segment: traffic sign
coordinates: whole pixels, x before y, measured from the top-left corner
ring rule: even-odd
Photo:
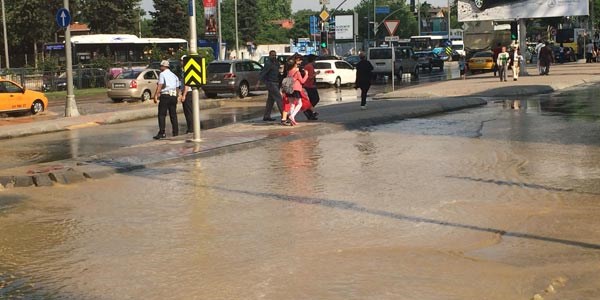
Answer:
[[[319,15],[320,18],[324,21],[328,19],[329,17],[329,13],[325,10],[323,10]]]
[[[390,9],[389,6],[378,6],[377,8],[376,6],[375,13],[378,14],[388,14],[390,13]]]
[[[183,60],[184,80],[184,84],[188,86],[196,87],[201,85],[206,84],[206,60],[198,55],[189,55]]]
[[[69,12],[70,11],[65,8],[61,8],[57,11],[56,16],[56,21],[59,27],[64,28],[68,27],[70,24],[71,20],[71,16]]]
[[[385,20],[384,23],[387,29],[390,36],[393,36],[395,33],[400,23],[400,21],[398,20]]]
[[[398,42],[400,40],[399,37],[400,36],[387,36],[383,39],[387,42]]]

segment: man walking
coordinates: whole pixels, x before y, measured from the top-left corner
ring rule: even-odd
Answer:
[[[502,52],[502,48],[501,43],[498,43],[496,47],[492,50],[493,56],[493,69],[494,75],[495,77],[498,71],[499,71],[499,67],[497,63],[498,55]]]
[[[360,60],[356,66],[356,73],[355,88],[361,88],[361,109],[366,109],[366,100],[368,91],[371,85],[372,74],[373,68],[372,64],[366,59],[364,52],[360,52],[359,56]]]
[[[316,85],[316,74],[314,64],[315,59],[315,55],[311,54],[307,56],[308,63],[304,67],[304,71],[308,73],[308,78],[306,82],[305,82],[303,86],[307,94],[311,104],[313,108],[315,107],[320,100],[320,97]],[[317,120],[318,113],[308,109],[303,111],[308,120]]]
[[[160,62],[160,72],[157,88],[154,95],[154,103],[158,103],[158,115],[159,131],[157,135],[152,138],[157,139],[161,139],[166,138],[165,131],[167,111],[169,113],[173,136],[177,136],[179,132],[178,128],[177,111],[176,113],[178,91],[180,86],[180,80],[169,68],[169,63],[166,59]]]
[[[540,75],[549,75],[550,65],[553,62],[554,58],[553,52],[548,43],[546,46],[541,48],[540,51],[540,63],[541,69],[542,71]]]
[[[268,93],[268,97],[266,103],[263,121],[275,121],[275,119],[271,118],[271,113],[275,102],[281,115],[283,113],[282,98],[279,85],[279,75],[280,64],[277,58],[276,51],[272,50],[269,53],[269,58],[265,62],[264,67],[260,73],[259,77],[261,81],[265,83]],[[258,82],[257,87],[258,89]]]
[[[510,54],[506,52],[506,47],[502,47],[501,49],[501,53],[499,53],[497,59],[496,63],[498,67],[499,77],[500,77],[500,81],[507,81],[507,76],[508,62],[510,58]]]
[[[538,40],[538,42],[535,47],[535,52],[537,56],[537,61],[538,71],[541,76],[543,72],[540,60],[540,52],[543,47],[545,47],[545,43],[541,40]]]

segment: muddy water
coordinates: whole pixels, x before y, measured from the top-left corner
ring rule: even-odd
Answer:
[[[532,99],[526,109],[516,110],[499,101],[482,108],[426,119],[414,119],[383,126],[282,143],[174,165],[125,174],[72,186],[1,191],[0,198],[0,298],[85,299],[529,299],[537,294],[545,299],[600,299],[600,204],[600,150],[597,138],[600,125],[564,112],[548,114]]]

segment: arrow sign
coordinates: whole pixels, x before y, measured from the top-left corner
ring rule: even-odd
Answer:
[[[70,24],[71,20],[71,16],[69,12],[66,8],[61,8],[57,11],[56,16],[56,21],[59,27],[64,28],[68,27]]]
[[[395,33],[400,23],[400,21],[398,20],[385,20],[384,23],[387,29],[390,36],[393,36]]]
[[[198,55],[189,55],[183,60],[184,80],[184,84],[188,86],[194,86],[196,87],[201,85],[206,84],[206,60]]]

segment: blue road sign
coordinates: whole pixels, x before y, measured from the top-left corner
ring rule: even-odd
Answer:
[[[66,8],[60,8],[57,12],[56,17],[56,21],[59,27],[64,28],[65,28],[69,26],[71,21],[71,16],[69,12]]]
[[[190,0],[188,2],[188,17],[192,17],[196,14],[195,13],[193,2],[194,1]]]
[[[318,28],[318,17],[316,16],[310,16],[309,20],[310,30],[310,34],[312,35],[317,34],[320,32],[320,28]]]
[[[377,15],[378,14],[388,14],[390,13],[390,9],[389,6],[382,6],[380,7],[376,7],[375,11]]]

